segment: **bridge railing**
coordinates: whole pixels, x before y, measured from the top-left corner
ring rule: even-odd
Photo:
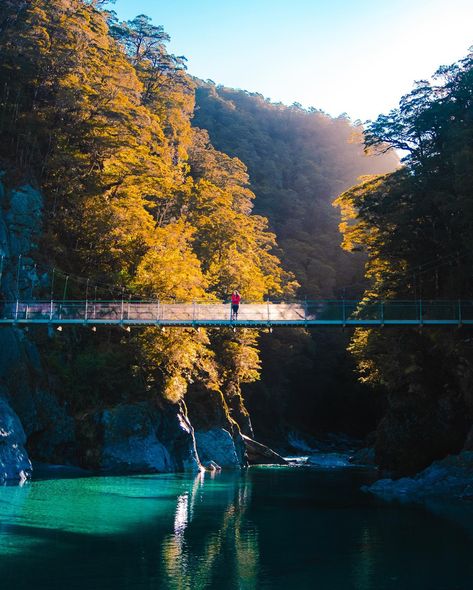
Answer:
[[[257,324],[274,323],[308,323],[312,322],[344,324],[423,323],[452,323],[473,322],[473,301],[391,300],[382,301],[366,300],[359,301],[341,300],[329,300],[311,301],[287,302],[245,302],[240,305],[238,321]],[[213,301],[173,302],[120,300],[115,301],[9,301],[0,303],[0,319],[12,321],[45,321],[124,322],[167,323],[180,322],[187,324],[209,322],[221,323],[231,321],[231,304]]]

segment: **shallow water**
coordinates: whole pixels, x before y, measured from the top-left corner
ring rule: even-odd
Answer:
[[[0,488],[0,585],[6,589],[127,590],[154,589],[173,590],[228,589],[411,590],[470,590],[473,586],[473,508],[470,504],[436,503],[429,506],[385,502],[359,491],[359,486],[372,478],[371,472],[358,469],[321,469],[295,467],[291,468],[252,468],[244,472],[194,477],[179,474],[146,476],[61,479],[35,481],[24,486]]]

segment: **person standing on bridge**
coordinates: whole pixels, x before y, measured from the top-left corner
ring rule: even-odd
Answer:
[[[238,315],[240,302],[241,300],[241,296],[237,290],[234,290],[231,296],[231,321],[236,320],[238,319]]]

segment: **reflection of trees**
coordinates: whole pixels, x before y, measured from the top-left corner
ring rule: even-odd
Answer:
[[[378,532],[375,527],[366,524],[359,530],[359,539],[357,557],[353,567],[353,576],[356,581],[356,588],[368,588],[373,587],[373,571],[375,566],[376,556],[376,549],[380,543]]]
[[[198,474],[190,491],[180,495],[177,500],[174,523],[174,532],[164,539],[162,551],[164,572],[166,579],[166,587],[172,590],[199,590],[208,587],[216,573],[220,556],[225,555],[225,569],[223,573],[226,580],[234,579],[238,580],[240,589],[257,589],[259,562],[258,535],[256,528],[245,516],[250,501],[251,489],[247,479],[239,474],[222,488],[214,487],[218,481],[205,483],[206,474]],[[217,498],[204,498],[212,494],[218,494]],[[213,507],[209,515],[209,506]],[[234,559],[229,559],[230,554]]]

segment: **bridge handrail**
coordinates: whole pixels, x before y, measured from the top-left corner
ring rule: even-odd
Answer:
[[[270,301],[242,302],[237,320],[253,324],[266,324],[291,321],[295,325],[307,325],[311,322],[347,324],[363,324],[415,323],[422,325],[430,322],[459,324],[473,322],[473,300],[388,300],[324,300],[282,301],[278,303]],[[114,323],[126,322],[149,323],[172,322],[192,325],[215,322],[226,323],[231,322],[229,302],[202,300],[164,302],[157,299],[132,300],[126,299],[102,300],[45,300],[29,299],[0,302],[0,322],[51,322],[66,321],[75,323],[95,321]]]
[[[382,303],[387,304],[419,304],[419,302],[431,304],[473,304],[473,299],[302,299],[276,298],[262,300],[242,299],[241,303],[247,305],[259,305],[268,303],[273,304],[300,304],[298,305],[311,304],[328,303],[339,304],[344,303],[348,305],[372,304],[374,305]],[[1,304],[17,304],[26,304],[51,303],[58,304],[101,303],[121,303],[121,302],[137,304],[157,304],[157,303],[169,305],[176,304],[189,304],[193,303],[205,305],[208,304],[221,304],[226,305],[230,303],[230,299],[189,299],[185,300],[177,299],[132,299],[128,298],[110,299],[35,299],[9,299],[0,301]]]

